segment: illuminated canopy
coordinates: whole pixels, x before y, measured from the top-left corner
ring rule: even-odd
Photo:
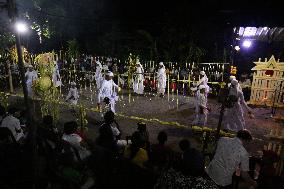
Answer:
[[[237,35],[236,40],[249,39],[253,40],[266,41],[284,41],[284,28],[276,27],[271,28],[267,27],[235,27],[234,29],[234,33]]]

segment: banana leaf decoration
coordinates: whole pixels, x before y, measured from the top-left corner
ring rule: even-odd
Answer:
[[[128,60],[128,88],[130,88],[132,84],[133,79],[133,75],[136,70],[136,63],[139,59],[138,56],[133,55],[130,53]]]

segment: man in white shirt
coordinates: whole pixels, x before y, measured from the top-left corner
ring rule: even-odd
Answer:
[[[29,98],[30,97],[34,96],[33,95],[32,85],[34,81],[38,79],[38,77],[37,73],[34,69],[32,65],[29,65],[28,68],[27,72],[25,73],[26,81],[27,89]]]
[[[251,179],[248,173],[249,169],[249,155],[244,146],[252,140],[251,134],[246,130],[241,130],[237,133],[237,137],[233,138],[229,138],[225,137],[220,138],[218,142],[216,151],[213,159],[210,163],[206,170],[209,177],[217,184],[222,188],[230,188],[232,184],[232,177],[236,170],[241,170],[241,175],[248,184],[256,188],[257,183]]]
[[[71,103],[73,105],[77,105],[77,103],[79,99],[79,93],[76,87],[76,83],[75,82],[71,82],[71,88],[69,90],[68,94],[66,98],[66,101]]]
[[[134,74],[134,78],[133,87],[134,93],[141,94],[145,93],[144,92],[144,70],[142,66],[139,61],[136,64],[136,70]]]
[[[208,85],[208,78],[205,72],[204,71],[200,71],[200,75],[201,77],[199,81],[197,82],[197,86],[203,85],[205,88],[205,95],[207,101],[207,97],[210,90],[210,87]]]
[[[160,97],[164,97],[166,85],[167,76],[166,75],[166,70],[164,65],[163,62],[160,62],[159,65],[159,67],[157,75],[157,80],[158,84],[157,87],[157,92]]]
[[[81,159],[83,160],[90,156],[91,154],[91,152],[85,147],[82,139],[79,135],[75,133],[77,129],[78,126],[76,122],[74,121],[69,121],[71,122],[66,122],[64,125],[64,133],[62,137],[63,140],[68,142],[70,144],[75,148],[77,149]]]
[[[19,141],[24,138],[24,133],[22,129],[20,124],[20,120],[17,118],[16,117],[17,113],[19,113],[19,110],[15,108],[11,107],[8,111],[8,115],[2,120],[1,127],[5,127],[9,129],[12,133],[16,141]]]
[[[101,86],[103,80],[102,71],[103,68],[101,63],[98,61],[96,61],[96,69],[94,79],[95,77],[96,85],[97,89],[99,90]]]
[[[200,85],[196,93],[195,104],[195,110],[196,116],[193,122],[193,125],[197,125],[204,126],[207,124],[207,118],[208,112],[207,103],[207,99],[205,95],[206,87],[204,85]]]
[[[57,62],[56,60],[54,63],[53,73],[52,74],[52,78],[53,86],[58,87],[62,85],[60,74],[59,69]]]
[[[113,77],[114,76],[112,72],[108,72],[104,81],[103,81],[101,86],[99,90],[98,97],[98,107],[100,110],[100,105],[103,100],[105,97],[109,98],[111,107],[111,112],[112,110],[115,114],[115,103],[118,99],[117,93],[115,91],[116,88],[119,92],[120,89],[117,84],[116,85],[112,79]]]

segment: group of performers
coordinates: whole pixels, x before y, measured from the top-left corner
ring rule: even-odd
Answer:
[[[225,111],[223,124],[225,129],[237,131],[245,128],[244,112],[243,111],[242,104],[251,116],[253,111],[246,104],[242,90],[238,82],[234,76],[232,76],[228,85],[228,97],[230,106],[227,106]],[[118,99],[117,92],[122,89],[113,81],[114,74],[111,72],[106,70],[99,61],[96,61],[96,69],[94,77],[96,83],[97,97],[97,103],[98,109],[109,109],[115,113],[115,104]],[[197,83],[191,90],[195,92],[195,118],[192,124],[193,125],[207,126],[207,119],[210,109],[208,106],[208,95],[210,88],[208,85],[208,79],[204,71],[199,72],[200,79]],[[135,71],[133,74],[133,92],[140,95],[144,94],[144,71],[143,67],[139,61],[137,61]],[[164,98],[167,81],[166,69],[162,61],[160,63],[156,74],[157,86],[157,95]],[[26,83],[29,96],[33,96],[33,91],[32,87],[33,81],[38,79],[37,73],[31,65],[30,65],[25,75],[26,77]],[[76,105],[79,99],[79,93],[75,82],[73,81],[66,97],[66,101],[73,105]],[[52,78],[53,85],[56,87],[62,85],[57,64],[55,62]]]

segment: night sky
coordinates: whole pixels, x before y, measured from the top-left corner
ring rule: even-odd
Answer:
[[[98,38],[104,34],[113,30],[113,24],[120,32],[121,39],[118,43],[124,43],[124,40],[133,40],[130,38],[123,39],[123,35],[129,32],[139,30],[146,30],[154,37],[158,37],[162,34],[164,25],[170,25],[177,29],[190,28],[196,35],[195,43],[208,51],[202,61],[210,61],[221,55],[221,53],[215,53],[216,46],[220,49],[229,47],[232,43],[232,29],[236,26],[253,26],[258,27],[262,26],[273,27],[284,27],[284,18],[283,14],[284,6],[281,1],[261,0],[237,0],[233,1],[227,0],[198,0],[200,1],[178,0],[165,1],[159,0],[79,0],[41,0],[46,3],[41,7],[41,11],[36,10],[32,0],[18,0],[19,13],[27,12],[31,13],[35,16],[40,16],[48,18],[52,22],[58,22],[60,30],[68,36],[63,40],[74,37],[78,39],[83,43],[93,40],[93,44],[98,44]],[[266,48],[273,49],[272,53],[283,50],[282,45],[278,43],[274,49],[265,44],[262,44],[257,51],[245,52],[236,56],[236,61],[250,61],[256,57],[261,56],[258,52],[264,53]],[[55,44],[45,44],[50,50]],[[34,49],[38,49],[38,45],[33,45]],[[63,10],[56,11],[58,6]]]

